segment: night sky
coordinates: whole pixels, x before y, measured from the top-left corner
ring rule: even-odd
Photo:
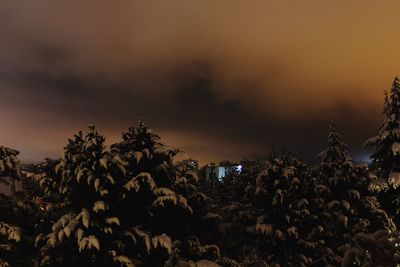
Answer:
[[[120,133],[136,123],[140,117],[171,146],[183,148],[188,156],[199,159],[202,164],[225,159],[237,160],[243,157],[258,157],[267,153],[271,147],[282,148],[310,161],[324,148],[330,119],[334,118],[343,137],[356,157],[364,157],[361,145],[366,139],[377,132],[382,120],[383,90],[389,89],[394,77],[400,74],[399,1],[256,1],[212,0],[192,1],[135,1],[131,0],[107,1],[16,1],[0,0],[0,144],[19,149],[24,162],[41,161],[45,156],[59,157],[67,139],[79,130],[94,123],[109,143],[120,140]]]

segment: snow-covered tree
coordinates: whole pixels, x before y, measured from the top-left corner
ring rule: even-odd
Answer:
[[[360,232],[373,232],[383,228],[390,230],[394,230],[395,226],[391,218],[380,206],[380,204],[374,193],[369,192],[370,183],[374,178],[367,166],[354,164],[347,150],[347,146],[341,138],[332,121],[329,131],[329,136],[327,148],[319,154],[322,163],[313,169],[314,176],[327,188],[326,192],[318,198],[321,203],[324,203],[324,207],[319,216],[321,219],[321,224],[325,230],[323,234],[326,246],[332,249],[335,254],[338,247],[348,242],[351,237]],[[335,264],[339,263],[339,256],[332,257]]]
[[[52,206],[50,202],[48,212],[54,213],[55,220],[51,228],[46,232],[41,233],[36,239],[35,244],[41,248],[41,266],[71,266],[75,265],[82,266],[113,266],[133,266],[129,260],[118,253],[118,247],[114,235],[118,228],[120,221],[112,207],[115,195],[113,195],[115,184],[125,173],[125,163],[118,157],[106,151],[104,146],[105,138],[98,133],[92,125],[85,136],[81,131],[71,139],[65,148],[63,156],[54,169],[50,168],[48,175],[42,179],[42,185],[49,194],[58,194],[63,201]]]
[[[377,135],[369,139],[365,142],[364,146],[374,146],[374,152],[371,157],[373,161],[373,166],[376,170],[377,175],[381,178],[388,180],[396,188],[400,183],[400,177],[398,177],[400,172],[400,80],[397,76],[393,82],[390,92],[390,97],[385,92],[384,115],[384,121]]]
[[[354,164],[348,152],[347,147],[332,123],[330,130],[328,146],[321,154],[321,164],[311,168],[295,157],[288,154],[272,155],[268,161],[255,164],[248,169],[243,167],[243,173],[227,182],[225,192],[231,192],[234,198],[221,198],[226,202],[220,203],[220,214],[223,218],[220,229],[223,242],[220,247],[237,255],[235,259],[245,264],[310,266],[340,265],[343,257],[336,248],[347,243],[356,234],[360,232],[372,232],[382,228],[393,230],[395,226],[385,211],[381,209],[380,205],[374,194],[369,191],[369,185],[373,177],[366,166]]]
[[[173,266],[196,263],[203,260],[222,261],[218,247],[211,245],[202,245],[196,234],[202,239],[210,233],[200,225],[214,219],[217,215],[210,212],[207,208],[209,199],[196,189],[197,177],[195,173],[173,163],[173,157],[179,150],[169,148],[160,142],[158,135],[154,134],[140,121],[137,127],[130,128],[127,133],[123,133],[123,140],[119,143],[112,145],[111,151],[106,149],[104,137],[98,134],[95,128],[91,126],[86,136],[81,132],[74,137],[65,148],[63,158],[55,165],[51,163],[40,183],[47,195],[47,219],[54,222],[49,229],[38,236],[36,244],[41,248],[41,265],[69,266],[75,264],[82,266],[162,266],[167,263]]]
[[[348,146],[343,141],[341,136],[338,132],[335,123],[332,119],[329,128],[327,147],[317,155],[320,160],[320,165],[317,166],[318,171],[317,175],[319,180],[323,180],[324,183],[331,186],[335,186],[343,180],[347,180],[351,179],[353,169],[354,165],[353,161],[348,152]]]
[[[321,152],[318,156],[321,160],[322,163],[329,164],[343,164],[349,162],[353,162],[347,150],[348,146],[344,143],[341,136],[338,132],[334,120],[332,120],[329,127],[329,133],[328,137],[327,148]]]
[[[112,152],[122,158],[127,164],[124,179],[120,180],[122,190],[119,214],[121,225],[129,235],[135,237],[142,246],[138,246],[135,242],[125,242],[123,247],[127,254],[134,258],[135,265],[158,266],[166,261],[170,264],[183,264],[182,262],[198,261],[206,258],[210,260],[218,260],[220,257],[218,248],[212,245],[206,246],[200,245],[199,238],[204,241],[210,233],[205,226],[217,216],[208,209],[210,199],[197,190],[198,179],[196,173],[181,164],[177,165],[173,164],[173,157],[178,153],[177,149],[170,148],[161,142],[159,136],[151,131],[143,122],[139,121],[138,125],[129,129],[123,136],[123,141],[112,146]]]
[[[270,263],[277,263],[281,265],[285,265],[308,266],[318,260],[324,249],[322,245],[324,244],[322,237],[323,228],[317,214],[319,206],[313,199],[309,192],[313,190],[323,190],[323,186],[317,185],[310,188],[312,178],[310,174],[308,166],[300,160],[290,155],[283,155],[270,161],[269,167],[258,175],[255,188],[247,191],[253,190],[256,197],[253,202],[253,206],[262,211],[256,218],[255,231],[259,236],[263,237],[258,244],[259,254]]]
[[[284,153],[280,155],[272,155],[268,161],[258,161],[243,167],[243,172],[238,176],[236,186],[240,187],[236,191],[236,196],[241,196],[237,200],[226,203],[221,207],[221,214],[224,220],[220,227],[220,231],[226,235],[221,239],[228,244],[220,246],[236,255],[235,259],[245,265],[256,266],[306,266],[313,263],[323,251],[321,235],[321,227],[319,227],[318,217],[314,213],[314,203],[308,196],[310,175],[308,166],[300,160],[289,154]]]
[[[364,146],[370,146],[374,147],[374,151],[371,157],[372,160],[371,167],[374,171],[377,177],[371,184],[371,188],[379,193],[379,198],[386,210],[393,215],[396,215],[400,209],[400,205],[399,201],[400,197],[400,192],[398,188],[400,184],[400,81],[398,77],[396,77],[393,82],[389,97],[385,92],[384,110],[383,108],[384,121],[377,135],[369,139],[365,142]]]
[[[350,242],[350,238],[361,232],[370,233],[380,229],[395,230],[396,227],[391,217],[382,207],[375,194],[369,191],[369,185],[373,178],[367,167],[363,165],[356,165],[342,173],[343,177],[333,177],[329,178],[329,173],[320,172],[320,177],[326,177],[321,181],[329,181],[322,183],[326,188],[325,192],[316,198],[323,206],[318,216],[325,231],[322,233],[325,245],[335,253],[335,256],[331,258],[334,262],[330,263],[338,264],[340,260],[338,252],[338,247]]]

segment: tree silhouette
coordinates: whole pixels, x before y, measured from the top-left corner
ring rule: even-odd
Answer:
[[[398,77],[396,77],[393,82],[390,92],[390,97],[385,92],[385,98],[383,114],[384,114],[384,121],[377,135],[369,139],[365,142],[364,146],[374,146],[374,151],[371,157],[372,161],[371,167],[374,171],[378,178],[371,182],[371,189],[379,193],[379,197],[382,204],[387,211],[394,216],[399,212],[400,202],[399,204],[400,192],[397,188],[400,186],[400,81]],[[399,223],[398,219],[396,222]]]

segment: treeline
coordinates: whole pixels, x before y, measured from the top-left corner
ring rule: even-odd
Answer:
[[[395,266],[400,263],[400,237],[396,226],[400,224],[398,213],[400,205],[400,82],[396,77],[390,92],[385,97],[384,114],[385,120],[376,137],[369,139],[366,144],[375,147],[370,166],[355,164],[333,122],[330,124],[327,148],[318,155],[320,162],[312,167],[290,154],[271,152],[268,158],[262,161],[247,161],[241,172],[232,174],[212,183],[182,162],[173,162],[179,150],[168,147],[141,121],[122,135],[121,141],[106,148],[104,137],[92,126],[86,133],[80,132],[67,141],[62,158],[55,160],[48,159],[31,170],[37,174],[34,179],[21,170],[18,151],[0,147],[0,183],[15,184],[15,180],[22,180],[25,190],[8,196],[0,194],[0,266],[246,266]]]

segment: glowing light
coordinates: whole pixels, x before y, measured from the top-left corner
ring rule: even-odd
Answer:
[[[236,171],[239,173],[241,173],[242,169],[242,165],[238,165],[237,167],[236,165]]]

